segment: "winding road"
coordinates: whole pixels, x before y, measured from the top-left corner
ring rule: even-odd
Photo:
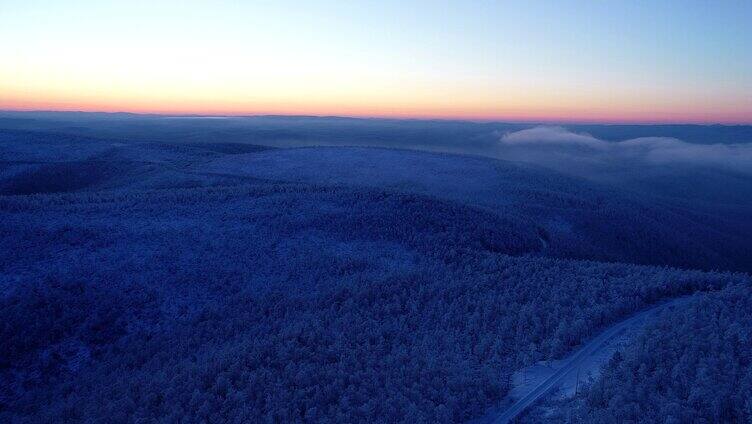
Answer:
[[[627,319],[613,325],[605,330],[596,337],[571,354],[568,360],[556,372],[533,388],[529,393],[518,400],[492,422],[496,424],[504,424],[508,423],[541,398],[559,386],[571,372],[575,372],[588,358],[599,353],[610,340],[629,328],[644,322],[646,318],[662,309],[687,302],[692,297],[684,296],[657,305],[636,314]]]

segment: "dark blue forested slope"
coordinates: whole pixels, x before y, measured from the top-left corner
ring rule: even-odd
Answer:
[[[715,291],[732,284],[750,284],[748,275],[566,259],[573,257],[666,264],[693,263],[696,268],[710,268],[715,258],[729,258],[728,267],[744,268],[744,247],[721,219],[688,209],[656,208],[597,186],[527,166],[467,157],[372,149],[301,149],[281,154],[245,145],[184,145],[73,138],[54,143],[55,135],[15,133],[0,140],[0,339],[0,422],[160,421],[175,422],[458,422],[478,417],[506,396],[513,371],[542,359],[559,357],[604,327],[655,301],[688,293]],[[693,232],[691,237],[664,226],[672,223]],[[656,257],[638,257],[641,247],[661,254]]]
[[[581,412],[583,422],[613,422],[614,418],[674,423],[697,421],[716,422],[744,422],[752,418],[752,344],[749,337],[752,326],[752,291],[747,287],[732,286],[716,294],[698,298],[687,308],[677,313],[663,316],[660,321],[647,329],[631,348],[611,361],[602,379],[585,393],[588,407]]]
[[[688,305],[672,313],[665,312],[654,322],[650,323],[626,349],[616,354],[603,369],[601,377],[584,388],[583,392],[574,399],[555,402],[555,407],[547,405],[548,413],[536,410],[521,419],[524,423],[591,423],[604,424],[617,422],[666,423],[674,424],[696,422],[719,423],[737,423],[748,422],[752,416],[752,342],[749,337],[752,326],[752,292],[748,285],[731,285],[718,292],[693,298]]]
[[[381,188],[408,193],[419,193],[478,207],[504,217],[513,217],[526,224],[527,230],[538,235],[542,244],[541,253],[550,256],[688,267],[692,268],[752,270],[752,249],[748,240],[752,237],[752,206],[715,204],[711,212],[706,209],[704,203],[672,202],[668,199],[621,190],[590,182],[582,178],[570,177],[535,166],[479,157],[385,149],[355,148],[303,148],[271,150],[259,153],[222,157],[197,168],[207,172],[279,180]],[[752,188],[752,178],[743,185]]]
[[[560,257],[712,269],[752,270],[752,248],[748,242],[752,235],[752,204],[725,204],[716,202],[709,209],[706,202],[693,203],[621,190],[534,166],[479,157],[385,149],[349,148],[267,149],[253,145],[223,143],[191,144],[135,143],[74,136],[62,136],[37,132],[5,131],[0,136],[5,141],[0,153],[0,194],[21,194],[112,189],[123,190],[235,184],[251,181],[285,181],[342,186],[364,186],[398,192],[422,194],[483,209],[522,224],[527,237],[537,237],[541,255]],[[716,186],[724,186],[721,181],[704,191],[717,194]],[[752,187],[752,181],[740,181],[737,186]]]
[[[367,419],[451,421],[472,418],[499,400],[508,388],[508,376],[517,366],[562,353],[603,325],[663,297],[721,286],[742,277],[626,266],[511,257],[496,252],[521,254],[536,243],[515,235],[514,225],[492,215],[421,197],[369,191],[277,185],[114,194],[101,193],[4,198],[1,202],[3,245],[9,247],[1,262],[5,282],[2,310],[3,403],[8,417],[26,416],[32,421],[52,421],[59,416],[77,419],[106,415],[150,418],[187,415],[219,422],[230,419],[293,421],[307,417],[312,421]]]

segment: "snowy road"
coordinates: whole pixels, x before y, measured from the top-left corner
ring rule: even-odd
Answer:
[[[644,323],[645,319],[662,309],[672,306],[676,306],[689,300],[691,296],[684,296],[652,307],[642,311],[625,320],[611,326],[569,356],[558,370],[531,389],[529,393],[519,399],[493,421],[494,424],[506,424],[542,397],[558,387],[565,380],[567,376],[576,371],[580,366],[584,364],[593,356],[599,354],[609,341],[629,329]]]

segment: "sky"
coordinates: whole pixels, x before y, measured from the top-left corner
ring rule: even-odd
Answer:
[[[0,0],[0,110],[69,110],[222,115],[287,114],[559,122],[625,122],[752,123],[752,1],[635,0],[631,1],[294,1],[120,1],[94,0],[62,1]]]

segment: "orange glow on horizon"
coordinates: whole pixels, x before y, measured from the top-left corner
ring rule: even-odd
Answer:
[[[567,6],[504,3],[472,4],[461,2],[441,7],[396,3],[363,5],[290,6],[280,2],[49,2],[43,6],[21,1],[3,3],[0,51],[0,110],[42,110],[213,115],[297,115],[552,122],[752,124],[752,62],[749,48],[748,6],[744,3],[697,9],[716,19],[695,20],[692,14],[681,17],[673,8],[651,5],[582,5],[580,14]],[[657,19],[667,25],[647,25]]]
[[[694,124],[718,124],[737,125],[752,124],[752,113],[725,111],[713,114],[688,111],[677,112],[667,111],[632,111],[620,112],[604,110],[568,110],[552,108],[529,109],[517,108],[459,108],[448,105],[435,105],[428,107],[421,105],[399,105],[333,104],[252,104],[227,106],[219,102],[188,103],[173,101],[136,101],[108,102],[92,99],[88,101],[60,100],[53,101],[39,100],[5,99],[0,97],[0,110],[13,111],[53,111],[123,113],[169,115],[228,116],[284,115],[295,116],[334,116],[364,118],[423,119],[483,121],[540,122],[575,122],[641,124],[681,123]]]
[[[183,64],[191,73],[180,72],[178,64],[155,69],[140,61],[127,68],[125,63],[84,65],[66,58],[60,58],[51,72],[46,71],[52,63],[37,63],[34,57],[0,70],[0,109],[143,113],[174,115],[298,115],[428,119],[448,119],[482,121],[634,123],[699,123],[752,124],[752,100],[731,86],[714,91],[689,86],[680,90],[670,87],[636,84],[593,86],[553,79],[516,79],[502,73],[497,79],[486,76],[445,81],[441,78],[417,73],[401,74],[368,70],[337,74],[332,70],[310,73],[300,71],[289,64],[280,68],[289,70],[281,75],[271,67],[259,69],[245,63],[220,68],[190,61]]]

